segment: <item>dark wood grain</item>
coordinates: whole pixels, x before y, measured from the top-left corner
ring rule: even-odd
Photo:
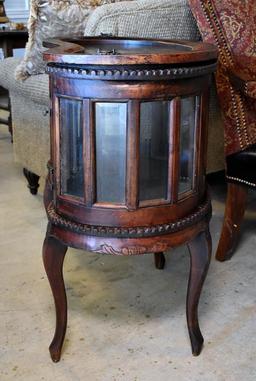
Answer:
[[[163,252],[159,252],[161,253],[156,253],[154,254],[155,266],[156,268],[161,270],[164,269],[165,265],[165,257]]]
[[[133,100],[129,102],[128,107],[129,107],[128,112],[129,117],[128,122],[127,155],[129,159],[127,162],[127,173],[126,190],[127,198],[126,202],[128,210],[135,210],[138,208],[139,200],[139,186],[138,182],[139,176],[139,160],[140,124],[140,104],[138,100]]]
[[[84,194],[85,192],[85,206],[90,207],[95,203],[96,195],[95,183],[96,183],[95,155],[95,128],[93,116],[94,111],[93,108],[93,104],[89,100],[85,100],[84,105],[83,114],[88,116],[87,118],[83,118],[84,127],[83,130],[84,131],[83,136],[83,155],[85,159],[84,161],[85,171],[85,179],[84,183],[85,187]]]
[[[63,277],[63,264],[65,256],[67,250],[67,246],[63,245],[60,241],[50,235],[50,228],[49,226],[47,235],[44,242],[43,251],[43,259],[45,268],[53,294],[55,304],[56,314],[56,327],[54,336],[49,348],[50,353],[51,357],[54,362],[58,362],[60,360],[61,352],[62,347],[66,331],[67,321],[67,301],[65,287]]]
[[[190,263],[191,261],[187,297],[187,321],[188,327],[191,343],[192,348],[192,352],[195,356],[199,355],[202,349],[204,339],[201,332],[199,327],[198,316],[198,308],[199,300],[201,292],[208,270],[210,262],[211,254],[211,239],[208,229],[207,231],[202,232],[193,240],[188,244],[190,255]]]
[[[246,186],[234,183],[228,183],[228,188],[224,218],[223,225],[219,242],[216,254],[216,259],[220,261],[224,261],[231,258],[237,245],[240,232],[241,224],[243,220],[244,215],[247,201],[248,191]]]
[[[40,177],[34,173],[30,171],[25,168],[23,168],[23,173],[28,182],[28,185],[27,185],[32,195],[36,195],[38,191],[39,185],[39,181]]]

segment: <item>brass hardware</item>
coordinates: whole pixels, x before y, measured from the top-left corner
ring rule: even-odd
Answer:
[[[97,55],[116,55],[117,53],[115,49],[110,50],[108,51],[109,50],[104,50],[99,48],[97,51]]]

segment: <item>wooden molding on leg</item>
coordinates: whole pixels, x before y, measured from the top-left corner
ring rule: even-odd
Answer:
[[[32,195],[36,195],[38,191],[39,185],[39,181],[40,177],[34,173],[30,171],[25,168],[23,168],[23,173],[26,178],[28,182],[28,187]]]
[[[155,266],[156,268],[161,270],[164,269],[165,265],[165,257],[163,252],[158,252],[160,253],[156,253],[154,254]]]
[[[190,274],[188,286],[187,297],[187,321],[193,355],[198,356],[201,352],[204,340],[199,326],[198,319],[198,306],[201,292],[208,270],[210,262],[211,256],[211,237],[209,231],[205,231],[200,233],[195,239],[188,244],[190,255]]]
[[[58,362],[60,359],[62,346],[63,344],[66,331],[67,321],[67,303],[65,287],[63,277],[63,264],[65,256],[67,250],[67,246],[63,245],[60,241],[53,237],[48,234],[47,235],[44,242],[43,251],[43,259],[45,268],[53,294],[55,304],[56,314],[56,327],[54,336],[49,348],[50,353],[51,357],[54,362]]]
[[[220,261],[224,261],[231,258],[237,245],[240,231],[241,224],[243,219],[247,201],[248,191],[246,187],[239,184],[232,183],[228,183],[228,189],[226,203],[224,220],[221,235],[218,246],[216,254],[216,259]]]

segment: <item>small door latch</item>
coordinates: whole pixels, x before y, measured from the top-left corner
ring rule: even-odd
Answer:
[[[104,50],[99,48],[97,51],[97,55],[116,55],[117,53],[115,49],[109,50]]]

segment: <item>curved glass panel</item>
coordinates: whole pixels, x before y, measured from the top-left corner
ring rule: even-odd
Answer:
[[[140,163],[139,186],[139,200],[141,201],[159,199],[167,199],[168,195],[168,167],[169,145],[169,101],[155,101],[153,102],[145,102],[141,103],[140,114]]]
[[[180,161],[179,184],[179,198],[181,198],[183,193],[190,191],[194,188],[195,163],[196,145],[196,110],[199,105],[199,97],[188,97],[181,99],[181,107],[180,142]]]
[[[74,195],[72,196],[83,197],[84,193],[83,154],[83,142],[82,119],[82,101],[65,98],[59,98],[60,120],[60,160],[61,182],[61,194]]]
[[[96,202],[106,202],[120,204],[124,204],[126,196],[125,191],[126,167],[126,141],[127,119],[127,103],[104,103],[97,102],[95,105],[95,109],[96,145]]]

